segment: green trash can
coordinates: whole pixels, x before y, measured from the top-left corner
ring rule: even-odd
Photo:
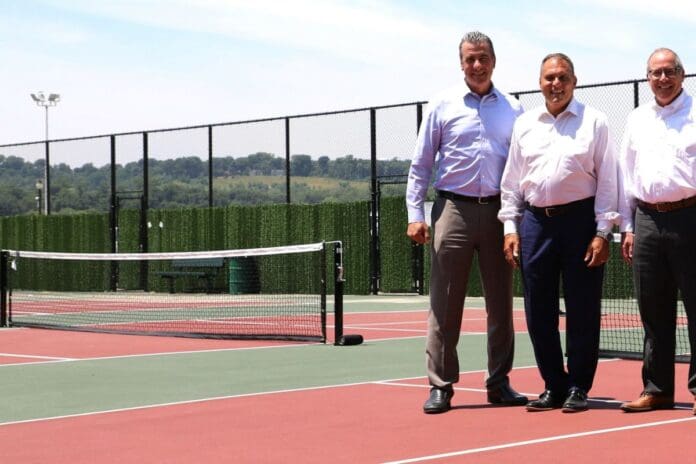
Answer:
[[[259,293],[260,289],[260,284],[258,268],[256,258],[252,257],[242,257],[238,258],[231,258],[229,261],[229,294],[250,294]]]

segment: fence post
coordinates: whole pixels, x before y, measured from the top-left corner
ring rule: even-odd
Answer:
[[[213,135],[213,126],[209,124],[208,129],[208,206],[212,208],[214,203],[213,194]]]
[[[111,186],[110,199],[109,219],[110,227],[111,253],[117,253],[117,247],[118,233],[117,212],[116,173],[116,152],[115,135],[110,135],[110,188]],[[117,290],[118,278],[118,264],[115,260],[111,262],[110,286],[112,291]]]
[[[4,250],[0,251],[0,327],[6,327],[8,322],[8,305],[7,294],[9,285],[8,282],[8,270],[9,252]]]
[[[637,108],[639,105],[639,81],[634,81],[633,85],[634,91],[634,108]]]
[[[144,131],[143,136],[143,191],[140,199],[141,203],[140,208],[140,219],[139,232],[140,250],[143,254],[149,252],[149,230],[147,221],[149,205],[149,144],[148,133]],[[140,288],[144,291],[148,291],[149,285],[148,279],[149,271],[149,266],[148,261],[144,260],[140,262]]]
[[[286,163],[286,203],[289,204],[291,203],[291,195],[290,178],[291,174],[290,169],[290,156],[291,158],[290,149],[290,118],[286,116],[285,121],[285,141]]]
[[[370,187],[371,201],[370,228],[370,290],[372,294],[378,294],[379,290],[380,270],[380,266],[378,218],[377,164],[376,129],[376,112],[375,108],[370,108],[370,139],[371,161],[371,183]]]
[[[50,215],[51,211],[50,179],[50,144],[48,140],[46,140],[45,145],[45,152],[44,189],[44,207],[45,215]]]

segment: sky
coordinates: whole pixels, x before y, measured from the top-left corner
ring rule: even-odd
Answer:
[[[469,1],[323,0],[187,0],[0,0],[0,84],[0,144],[44,140],[44,112],[29,97],[37,91],[61,94],[61,101],[49,111],[49,139],[55,139],[264,118],[421,101],[462,79],[457,48],[463,33],[480,29],[493,39],[497,57],[493,80],[497,87],[511,92],[537,89],[540,58],[551,52],[563,52],[572,57],[580,85],[642,78],[649,53],[661,45],[674,49],[681,57],[687,72],[696,72],[696,9],[688,0],[588,0],[524,1],[505,0]]]

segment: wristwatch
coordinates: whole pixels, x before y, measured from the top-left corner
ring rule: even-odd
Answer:
[[[612,237],[613,239],[613,235],[611,232],[607,232],[601,231],[598,230],[595,235],[597,237],[599,237],[607,241],[607,242],[611,242]]]

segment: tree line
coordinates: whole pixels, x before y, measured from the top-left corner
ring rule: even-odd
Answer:
[[[315,159],[305,154],[295,154],[290,159],[291,193],[293,203],[317,203],[329,201],[352,201],[369,198],[370,160],[358,158],[351,155],[333,159],[322,155]],[[270,153],[260,152],[240,157],[214,157],[212,162],[214,201],[215,205],[239,204],[250,205],[286,202],[285,180],[286,159]],[[149,208],[170,208],[208,205],[208,161],[195,156],[164,160],[148,159],[149,187]],[[91,162],[75,168],[63,163],[50,166],[51,211],[57,213],[108,211],[111,188],[111,169],[109,165],[95,167]],[[20,157],[0,155],[0,216],[7,216],[36,212],[39,208],[37,181],[43,179],[45,163],[43,159],[31,162]],[[116,184],[118,192],[140,192],[143,187],[143,160],[116,166]],[[378,160],[377,175],[402,175],[407,173],[410,162],[402,159]],[[125,207],[137,205],[124,203]]]

